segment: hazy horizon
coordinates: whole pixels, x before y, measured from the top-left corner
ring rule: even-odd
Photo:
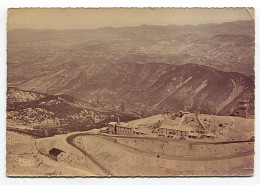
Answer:
[[[9,31],[14,30],[27,30],[25,29],[32,30],[58,30],[56,31],[61,30],[92,30],[99,29],[112,28],[116,28],[114,29],[118,28],[131,27],[148,26],[165,26],[165,27],[173,25],[180,26],[194,26],[210,24],[221,24],[234,22],[247,21],[252,21],[250,20],[237,20],[235,21],[231,21],[220,23],[212,23],[196,24],[188,24],[182,25],[174,24],[162,25],[146,24],[142,24],[130,26],[117,26],[119,27],[113,26],[109,26],[93,28],[67,28],[61,29],[55,28],[57,29],[53,28],[17,28],[9,29]]]
[[[93,29],[109,27],[119,28],[120,27],[128,27],[144,25],[166,26],[169,25],[178,25],[182,26],[189,25],[195,25],[213,23],[219,24],[229,22],[253,20],[254,12],[253,8],[216,8],[218,9],[210,8],[99,8],[101,9],[95,8],[11,8],[8,12],[8,22],[7,24],[8,30],[19,29],[53,29],[57,30],[74,29]]]

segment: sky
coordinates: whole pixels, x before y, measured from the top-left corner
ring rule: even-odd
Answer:
[[[107,8],[103,9],[73,8],[17,8],[15,9],[9,9],[8,14],[8,30],[22,28],[45,29],[92,29],[109,26],[114,27],[131,26],[135,26],[143,24],[154,25],[164,25],[175,24],[180,25],[193,24],[220,23],[241,20],[252,20],[254,15],[254,9],[238,8],[224,8],[220,9],[208,8],[134,8]]]

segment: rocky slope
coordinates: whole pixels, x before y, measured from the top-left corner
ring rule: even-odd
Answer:
[[[212,68],[225,71],[238,72],[248,75],[253,75],[254,59],[254,21],[239,21],[220,24],[188,25],[184,26],[173,25],[163,26],[142,25],[134,27],[130,27],[112,28],[112,27],[89,30],[40,30],[24,29],[8,31],[8,85],[18,85],[40,76],[50,75],[63,69],[73,71],[77,68],[84,68],[89,76],[95,75],[99,70],[107,64],[127,62],[144,63],[157,62],[161,63],[178,64],[193,63],[208,66]],[[77,69],[74,74],[77,75]]]
[[[142,25],[134,27],[113,28],[109,27],[90,30],[32,30],[28,29],[12,30],[8,32],[8,66],[7,77],[8,85],[17,87],[21,89],[46,93],[55,95],[66,94],[82,99],[93,107],[113,110],[119,107],[143,115],[152,114],[157,111],[163,111],[167,109],[198,111],[204,113],[226,115],[234,111],[237,105],[237,100],[241,98],[250,100],[250,113],[253,114],[254,106],[254,21],[239,21],[220,24],[188,25],[183,26],[173,25],[164,26]]]
[[[122,64],[111,64],[102,69],[95,75],[89,78],[83,69],[78,75],[74,76],[69,71],[63,72],[49,76],[33,79],[26,83],[20,87],[29,90],[34,90],[44,92],[49,92],[53,94],[58,93],[66,93],[83,99],[93,105],[98,107],[101,105],[109,109],[113,109],[123,104],[127,110],[140,113],[144,111],[144,114],[150,114],[156,111],[175,110],[182,110],[199,111],[203,113],[225,115],[231,114],[237,107],[237,103],[238,99],[250,99],[250,113],[253,114],[254,106],[254,80],[251,78],[239,73],[228,72],[224,72],[212,69],[208,67],[193,64],[177,65],[154,63],[141,64],[133,63],[124,63]],[[58,77],[62,75],[61,80]]]

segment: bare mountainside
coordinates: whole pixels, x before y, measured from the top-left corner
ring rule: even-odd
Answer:
[[[20,85],[34,78],[52,74],[66,68],[72,72],[76,68],[84,68],[89,76],[96,74],[102,66],[113,63],[123,63],[127,62],[144,63],[148,63],[155,62],[181,65],[187,63],[191,63],[208,66],[212,68],[225,71],[238,72],[251,76],[253,75],[254,57],[254,21],[239,21],[220,24],[188,25],[184,26],[172,25],[164,26],[142,25],[134,27],[123,27],[117,28],[109,27],[96,29],[82,30],[44,30],[22,29],[8,31],[8,85]]]
[[[238,99],[250,99],[250,107],[249,112],[253,115],[254,107],[254,83],[253,79],[242,74],[233,72],[224,72],[212,69],[208,67],[193,64],[177,65],[154,63],[141,64],[133,63],[124,63],[122,64],[115,64],[107,65],[99,70],[98,74],[88,77],[88,71],[83,68],[79,68],[72,70],[63,69],[51,75],[47,75],[28,81],[19,87],[23,89],[44,92],[48,92],[52,94],[64,93],[81,98],[95,107],[102,107],[108,109],[113,109],[118,106],[123,105],[126,110],[146,115],[153,114],[159,111],[173,110],[177,111],[186,109],[192,111],[199,111],[202,113],[224,115],[230,114],[236,110]]]
[[[44,30],[22,29],[8,31],[8,85],[17,87],[24,90],[41,92],[55,95],[66,94],[82,99],[96,108],[101,108],[112,110],[121,105],[127,111],[135,112],[143,116],[154,114],[158,111],[186,109],[192,111],[199,111],[203,113],[223,115],[228,115],[235,111],[238,98],[251,100],[249,113],[253,115],[254,105],[254,21],[237,21],[220,24],[187,25],[183,26],[173,25],[164,26],[144,25],[133,27],[124,27],[116,28],[110,27],[85,30]]]

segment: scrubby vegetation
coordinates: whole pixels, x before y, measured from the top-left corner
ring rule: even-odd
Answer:
[[[7,119],[12,120],[19,125],[29,128],[21,131],[25,132],[35,136],[44,137],[52,136],[58,134],[62,134],[75,131],[83,131],[90,130],[96,128],[100,128],[106,126],[108,122],[120,120],[125,121],[136,119],[136,117],[132,115],[123,113],[119,113],[115,111],[99,111],[87,108],[78,103],[71,102],[62,98],[59,96],[49,95],[45,94],[45,95],[39,93],[19,90],[11,88],[12,89],[8,89],[7,96]],[[17,97],[19,94],[19,98]],[[30,98],[26,97],[29,96]]]

